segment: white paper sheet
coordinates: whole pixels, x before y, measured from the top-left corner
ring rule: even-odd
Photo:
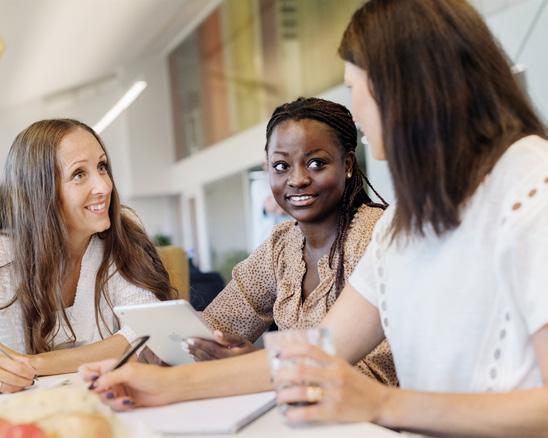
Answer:
[[[184,402],[156,408],[141,408],[118,415],[128,424],[142,422],[151,429],[157,432],[172,434],[213,434],[234,433],[273,407],[275,403],[275,392],[264,392],[262,393]]]

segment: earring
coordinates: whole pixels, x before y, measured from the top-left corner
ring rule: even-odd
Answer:
[[[346,178],[349,179],[352,177],[352,173],[350,172],[349,171],[346,175]]]

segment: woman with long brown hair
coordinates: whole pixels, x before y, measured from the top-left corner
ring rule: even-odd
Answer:
[[[478,13],[465,0],[369,0],[355,13],[343,37],[339,52],[345,63],[345,82],[351,89],[353,114],[366,134],[375,158],[388,161],[397,199],[377,224],[372,242],[323,324],[331,329],[340,358],[329,356],[313,346],[294,346],[281,353],[282,360],[308,360],[301,366],[285,368],[275,376],[279,403],[316,402],[313,406],[288,409],[287,418],[292,422],[334,422],[371,421],[394,429],[405,429],[436,436],[546,436],[548,424],[548,160],[546,129],[511,73],[510,65]],[[390,341],[401,389],[389,388],[355,372],[349,364],[366,353],[384,336]],[[346,342],[354,333],[362,333],[355,343]]]
[[[171,293],[168,276],[151,242],[130,211],[122,207],[113,179],[106,150],[97,134],[85,124],[68,118],[35,122],[16,137],[6,160],[0,197],[3,201],[1,212],[3,229],[0,238],[0,348],[4,353],[0,352],[0,392],[14,392],[30,384],[33,376],[75,371],[82,362],[120,355],[135,336],[128,327],[120,327],[111,307],[116,305],[140,303],[170,299]]]

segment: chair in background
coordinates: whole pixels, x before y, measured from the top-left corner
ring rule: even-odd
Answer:
[[[217,272],[202,272],[190,262],[190,284],[191,288],[190,295],[190,301],[195,310],[200,311],[204,310],[225,286],[225,283],[221,275]]]
[[[190,286],[189,263],[187,254],[182,248],[172,245],[160,246],[156,248],[164,266],[168,272],[171,285],[176,289],[178,294],[177,298],[182,299],[189,300],[190,296]]]

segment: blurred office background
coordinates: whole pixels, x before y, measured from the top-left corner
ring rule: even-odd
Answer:
[[[363,0],[0,0],[0,167],[16,134],[34,120],[56,117],[74,117],[99,128],[112,160],[114,174],[124,202],[136,210],[150,235],[162,238],[186,249],[198,267],[205,271],[218,270],[228,281],[231,267],[252,251],[276,219],[263,204],[270,193],[263,167],[266,120],[276,105],[300,96],[321,96],[349,105],[349,93],[342,84],[343,65],[335,53],[347,20]],[[474,0],[474,5],[479,9],[509,55],[541,116],[548,120],[548,0]],[[369,158],[366,149],[360,144],[360,162],[373,184],[389,202],[394,199],[386,166]],[[111,123],[103,117],[122,97],[132,92],[134,100]]]

